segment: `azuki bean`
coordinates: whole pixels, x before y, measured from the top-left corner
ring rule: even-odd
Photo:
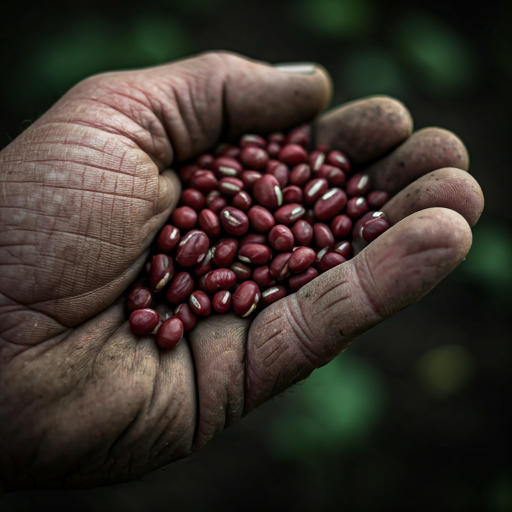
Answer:
[[[299,290],[303,286],[318,276],[318,272],[314,267],[310,267],[305,271],[301,273],[291,276],[288,282],[291,290],[295,292]]]
[[[213,172],[208,170],[197,170],[193,175],[190,182],[192,188],[194,188],[204,193],[207,193],[211,191],[218,188],[218,181]]]
[[[350,196],[364,196],[368,193],[371,188],[371,184],[370,177],[366,174],[359,173],[352,176],[348,181],[346,185],[346,193]]]
[[[176,274],[169,287],[167,291],[166,296],[167,301],[173,304],[178,304],[185,301],[193,291],[195,287],[194,279],[192,277],[188,272],[183,271]]]
[[[253,196],[258,204],[270,210],[273,210],[278,207],[281,206],[283,201],[281,189],[278,181],[272,174],[264,174],[259,180],[255,181],[252,188]]]
[[[214,160],[211,167],[217,177],[236,177],[240,175],[243,171],[243,167],[237,159],[225,156],[220,156]]]
[[[272,255],[272,251],[268,246],[260,244],[251,243],[247,243],[240,247],[238,254],[238,258],[244,262],[253,264],[262,265],[266,263],[271,259]]]
[[[257,284],[253,281],[243,281],[234,292],[232,298],[232,302],[235,313],[242,317],[246,317],[253,312],[256,308],[260,298],[260,292]]]
[[[252,279],[257,283],[260,288],[265,288],[274,284],[275,281],[270,273],[269,267],[265,265],[266,266],[257,267],[253,272]]]
[[[178,228],[172,225],[168,224],[162,230],[157,240],[157,246],[160,251],[165,252],[171,252],[176,246],[180,240],[181,236]]]
[[[327,159],[327,163],[331,165],[335,166],[341,169],[345,174],[349,173],[351,169],[351,165],[349,160],[344,153],[340,151],[334,150],[328,154]]]
[[[296,203],[302,203],[303,199],[303,193],[302,189],[298,186],[294,185],[289,185],[291,186],[286,187],[282,190],[283,198],[283,204]]]
[[[211,293],[216,292],[220,290],[226,290],[230,288],[235,285],[236,281],[236,274],[231,270],[227,268],[220,268],[207,273],[204,277],[205,287],[207,292]]]
[[[275,223],[275,219],[271,212],[265,208],[261,206],[256,205],[256,206],[251,207],[247,214],[252,227],[254,229],[259,232],[267,232],[273,227]]]
[[[172,317],[161,324],[156,334],[156,339],[157,343],[161,348],[166,349],[171,349],[176,346],[183,336],[184,331],[184,327],[183,323],[180,318],[176,317]]]
[[[321,196],[327,192],[329,187],[326,178],[317,178],[308,182],[304,188],[304,201],[306,205],[314,204]]]
[[[311,176],[311,167],[307,164],[299,164],[293,168],[290,174],[289,179],[290,183],[297,186],[301,187],[305,185],[309,180]]]
[[[292,254],[288,262],[288,266],[291,271],[295,273],[300,273],[304,271],[312,265],[316,258],[316,253],[312,248],[303,246],[296,249]]]
[[[331,222],[331,228],[332,232],[336,238],[341,239],[339,238],[344,238],[351,232],[353,225],[352,220],[347,215],[341,214],[343,215],[337,215]]]
[[[364,197],[353,197],[347,202],[346,209],[346,214],[353,218],[357,218],[365,214],[368,210],[368,205]]]
[[[205,195],[198,190],[192,188],[188,188],[183,191],[181,195],[181,201],[183,205],[188,206],[198,212],[205,206],[206,202]]]
[[[291,231],[294,237],[296,244],[304,246],[309,246],[313,238],[313,227],[305,220],[301,219],[292,226]]]
[[[334,248],[335,241],[333,233],[327,225],[323,223],[316,223],[313,227],[315,246],[320,250],[326,247]]]
[[[267,152],[263,149],[258,147],[253,146],[249,146],[241,150],[240,156],[240,161],[249,168],[259,170],[265,168],[269,159]]]
[[[150,274],[149,278],[151,291],[159,292],[169,281],[173,276],[174,272],[174,266],[172,258],[164,254],[158,254],[152,257]]]
[[[195,290],[189,297],[189,305],[192,311],[196,314],[202,316],[208,316],[211,311],[211,302],[207,294],[203,291],[199,290]]]
[[[251,278],[252,272],[250,268],[246,265],[241,262],[233,262],[235,263],[231,264],[230,269],[234,272],[237,277],[237,281],[243,282]]]
[[[332,188],[318,199],[315,204],[313,209],[315,217],[319,220],[328,220],[339,214],[347,202],[347,197],[344,191],[338,188]]]
[[[219,218],[214,212],[209,209],[203,209],[199,214],[198,221],[201,228],[210,238],[218,237],[220,233],[220,223]]]
[[[195,210],[187,206],[183,206],[175,209],[171,217],[173,224],[177,227],[181,229],[190,229],[194,227],[197,221],[198,215]]]
[[[231,293],[227,290],[219,290],[214,296],[212,300],[212,306],[214,310],[218,313],[225,313],[231,307],[232,297]]]
[[[288,266],[288,262],[293,253],[291,252],[287,252],[285,253],[281,253],[275,256],[272,260],[270,264],[270,272],[273,278],[279,281],[286,278],[290,274],[290,270]]]
[[[182,322],[184,326],[184,331],[190,331],[195,327],[196,323],[196,318],[192,311],[187,303],[180,303],[175,309],[175,314]]]
[[[249,227],[249,220],[245,213],[238,209],[234,207],[226,207],[221,211],[220,215],[220,219],[222,226],[227,233],[236,236],[240,236],[246,233]]]
[[[388,192],[375,190],[370,192],[367,196],[368,207],[372,210],[379,210],[389,199],[390,195]]]
[[[180,265],[186,267],[191,267],[195,266],[203,260],[206,255],[209,248],[209,240],[207,234],[200,230],[193,230],[185,234],[178,245],[176,253],[176,262]]]
[[[227,238],[219,241],[216,247],[214,257],[213,255],[213,260],[216,265],[220,267],[228,267],[234,260],[236,256],[238,248],[238,241],[233,238]]]
[[[298,203],[291,203],[283,206],[274,212],[274,216],[276,221],[281,224],[289,225],[294,223],[305,215],[306,211],[302,205]]]
[[[240,191],[233,197],[232,202],[232,206],[233,206],[245,212],[249,210],[252,204],[252,197],[245,191]]]
[[[295,240],[292,231],[285,225],[280,224],[273,227],[269,233],[268,238],[269,243],[274,249],[278,251],[283,252],[291,251],[294,245]]]
[[[303,163],[306,163],[308,160],[308,156],[306,150],[301,146],[297,144],[288,144],[283,147],[279,153],[278,158],[280,161],[288,165],[293,166]]]
[[[269,288],[261,293],[261,302],[264,308],[276,302],[287,295],[287,291],[285,287],[280,285],[276,285]]]
[[[140,285],[135,285],[131,290],[128,296],[128,309],[130,312],[134,311],[138,309],[142,309],[149,308],[152,302],[152,296],[151,291],[147,287]]]
[[[137,335],[145,335],[151,333],[157,326],[160,320],[157,311],[153,309],[147,308],[142,309],[138,309],[132,312],[130,316],[129,321],[130,328],[133,333]]]

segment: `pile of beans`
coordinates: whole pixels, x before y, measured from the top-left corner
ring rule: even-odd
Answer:
[[[130,328],[137,335],[156,333],[157,343],[163,348],[172,348],[196,323],[196,316],[205,317],[213,311],[223,313],[231,309],[242,318],[296,291],[323,272],[343,263],[353,255],[353,243],[370,243],[389,227],[387,217],[378,209],[390,198],[385,191],[372,191],[369,177],[364,174],[351,174],[351,163],[342,152],[320,145],[308,153],[309,133],[308,127],[299,127],[288,134],[272,133],[265,138],[250,133],[241,137],[238,146],[225,144],[218,146],[214,152],[201,154],[193,163],[180,168],[179,175],[184,187],[179,205],[156,240],[154,253],[146,265],[146,285],[135,285],[129,294]],[[174,316],[162,320],[156,310],[149,307],[154,303],[155,295],[163,297],[174,308]]]

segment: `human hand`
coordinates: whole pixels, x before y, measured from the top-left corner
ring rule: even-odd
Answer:
[[[228,314],[205,318],[173,351],[160,351],[152,336],[138,338],[129,331],[124,294],[146,261],[150,243],[179,200],[180,183],[168,167],[210,148],[220,139],[248,132],[263,133],[290,128],[315,117],[329,103],[330,83],[325,71],[314,67],[304,74],[292,73],[227,54],[208,54],[157,68],[94,76],[77,85],[0,154],[2,189],[0,221],[0,489],[95,486],[133,478],[191,453],[261,403],[302,379],[340,353],[354,338],[423,296],[462,261],[472,241],[470,229],[481,213],[484,201],[478,184],[466,172],[468,161],[464,146],[452,133],[434,128],[411,134],[412,122],[405,107],[390,98],[374,98],[346,105],[321,117],[316,124],[316,141],[344,151],[358,164],[368,166],[376,187],[396,194],[384,208],[394,226],[353,259],[318,277],[296,293],[268,307],[252,321]]]

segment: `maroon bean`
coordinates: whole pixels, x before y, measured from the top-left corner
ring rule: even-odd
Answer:
[[[390,196],[388,192],[384,191],[380,191],[374,190],[367,195],[367,199],[368,205],[371,210],[378,210],[388,201]]]
[[[234,292],[232,298],[233,308],[236,314],[242,317],[246,317],[252,313],[256,308],[260,298],[260,292],[257,284],[253,281],[243,281]]]
[[[270,158],[277,158],[282,146],[279,144],[275,142],[270,142],[272,143],[269,143],[266,149],[267,152]]]
[[[199,290],[195,290],[189,297],[189,305],[192,311],[196,314],[202,316],[208,316],[211,311],[211,303],[209,298],[207,294],[203,291]]]
[[[223,197],[217,197],[213,199],[208,207],[213,212],[218,215],[227,205],[227,200]]]
[[[196,171],[201,169],[202,168],[198,165],[194,164],[190,164],[181,168],[179,172],[180,179],[183,183],[188,185],[191,181],[192,177]]]
[[[327,192],[329,187],[326,178],[317,178],[308,182],[304,188],[304,200],[306,205],[314,204],[321,196]]]
[[[158,292],[170,281],[174,274],[174,266],[172,258],[164,254],[158,254],[153,256],[151,262],[151,267],[149,279],[151,291]]]
[[[240,242],[240,247],[248,243],[256,243],[264,245],[268,245],[268,243],[267,236],[263,234],[259,233],[248,233],[250,234],[245,235],[243,239]]]
[[[262,266],[256,268],[253,272],[252,279],[257,283],[260,288],[265,288],[275,283],[275,281],[270,273],[270,270],[268,266]]]
[[[174,312],[177,318],[178,318],[182,321],[185,331],[190,331],[195,327],[196,323],[196,317],[192,312],[188,304],[182,303],[176,307]]]
[[[335,217],[331,222],[331,228],[332,232],[336,238],[340,239],[344,238],[351,232],[353,224],[352,220],[346,215],[342,214]]]
[[[324,153],[327,153],[329,150],[330,149],[328,145],[322,144],[317,144],[315,148],[318,151],[320,151]]]
[[[338,188],[332,188],[318,199],[315,204],[313,209],[315,217],[319,220],[328,220],[339,214],[347,202],[347,197],[344,191]]]
[[[235,274],[237,278],[237,281],[243,282],[251,278],[252,273],[250,268],[244,264],[240,262],[234,262],[230,267],[230,268]]]
[[[272,260],[270,264],[270,273],[278,282],[285,278],[290,274],[290,270],[288,266],[288,262],[293,253],[291,251],[286,253],[281,253],[275,256]]]
[[[167,301],[173,304],[178,304],[186,300],[195,288],[195,284],[193,279],[190,273],[184,271],[176,274],[169,287],[167,291],[166,296]]]
[[[334,247],[334,251],[341,255],[342,256],[346,259],[350,259],[352,257],[353,253],[353,249],[351,243],[347,241],[342,241],[337,243]]]
[[[212,306],[214,310],[218,313],[224,313],[229,310],[232,301],[232,297],[230,292],[226,290],[222,290],[217,292],[214,296],[212,300]]]
[[[212,154],[207,153],[203,153],[205,154],[200,155],[196,158],[195,163],[196,164],[202,169],[211,169],[211,167],[215,158]]]
[[[322,223],[316,223],[313,227],[314,236],[315,244],[318,249],[322,249],[325,247],[334,247],[335,241],[333,233],[327,225]]]
[[[365,214],[368,210],[368,205],[364,197],[353,197],[347,202],[346,209],[346,214],[353,218],[357,218]]]
[[[232,206],[233,206],[245,212],[248,211],[252,204],[252,197],[245,191],[240,191],[233,197],[232,202]]]
[[[325,155],[324,153],[317,150],[316,150],[311,153],[309,157],[309,161],[312,171],[316,173],[324,163],[325,159]]]
[[[351,165],[349,160],[345,154],[340,151],[334,150],[328,154],[327,159],[327,163],[331,165],[335,166],[341,169],[345,174],[349,173],[351,169]]]
[[[166,349],[171,349],[176,346],[183,336],[184,330],[184,325],[180,318],[176,317],[172,317],[161,324],[156,334],[156,339],[157,343],[161,348]]]
[[[197,283],[197,287],[202,291],[207,292],[206,285],[206,275],[202,275],[204,276],[201,276]]]
[[[291,277],[288,282],[291,290],[295,292],[299,290],[303,286],[311,281],[318,276],[318,272],[314,267],[309,267],[307,270],[299,274],[297,274]]]
[[[180,240],[180,233],[178,228],[172,225],[168,224],[162,230],[157,240],[157,246],[160,251],[165,252],[171,252],[176,246]]]
[[[243,167],[239,161],[234,158],[222,156],[215,159],[211,166],[216,176],[220,177],[236,177],[242,173]]]
[[[270,159],[267,163],[265,170],[265,173],[272,173],[273,170],[278,167],[285,164],[283,164],[278,160],[274,159]]]
[[[367,221],[373,218],[375,218],[386,215],[382,212],[378,212],[370,211],[366,213],[355,222],[352,231],[352,241],[356,241],[361,239],[362,228]]]
[[[221,143],[216,146],[214,151],[215,155],[220,156],[224,156],[228,153],[233,149],[239,149],[238,147],[232,144],[226,143]]]
[[[347,260],[342,255],[334,251],[332,251],[328,248],[323,248],[317,256],[317,267],[321,272],[325,272],[338,265],[345,262]]]
[[[266,263],[271,259],[272,255],[272,251],[268,246],[260,244],[252,243],[247,243],[240,247],[238,254],[238,258],[242,261],[246,263],[250,263],[255,264],[262,265]]]
[[[297,144],[301,146],[305,147],[309,144],[310,136],[310,128],[305,126],[304,127],[300,127],[293,130],[288,134],[285,140],[286,144]]]
[[[239,146],[242,148],[253,146],[261,148],[265,148],[267,145],[266,140],[262,137],[258,135],[254,134],[244,134],[239,140]]]
[[[132,312],[130,316],[129,321],[130,328],[133,333],[137,335],[145,335],[151,333],[157,326],[160,320],[159,316],[156,310],[148,308],[138,309]]]
[[[229,206],[220,211],[220,219],[222,226],[227,233],[231,235],[240,236],[246,233],[249,227],[249,220],[245,213],[238,209],[234,207],[229,207]]]
[[[279,300],[287,295],[287,291],[285,287],[280,285],[276,285],[269,288],[261,293],[261,302],[264,308],[268,306]]]
[[[192,188],[188,188],[183,191],[181,197],[181,201],[183,205],[188,206],[195,210],[195,211],[199,211],[205,206],[206,202],[205,196],[198,190]]]
[[[276,221],[282,224],[286,225],[290,225],[304,216],[306,212],[305,208],[301,204],[295,203],[291,203],[283,206],[274,212],[274,216]]]
[[[212,270],[213,258],[215,253],[216,247],[211,247],[208,251],[205,257],[199,264],[194,267],[194,272],[197,276],[201,276]]]
[[[193,230],[186,233],[178,245],[176,253],[176,262],[180,265],[186,267],[193,267],[202,261],[206,255],[209,248],[209,240],[207,235],[201,230]]]
[[[237,147],[233,146],[234,147],[229,147],[223,150],[221,156],[226,157],[237,159],[239,158],[241,150]]]
[[[300,273],[304,271],[312,265],[316,258],[316,253],[312,248],[303,246],[297,248],[292,254],[288,262],[288,266],[290,270],[295,273]]]
[[[220,240],[216,247],[214,257],[213,255],[213,260],[216,265],[224,268],[228,267],[234,260],[236,256],[238,248],[238,241],[233,238],[227,238]]]
[[[234,196],[244,188],[244,184],[242,180],[234,177],[224,177],[219,182],[219,191],[223,194],[230,197]]]
[[[270,210],[273,210],[278,207],[281,206],[283,201],[281,189],[278,181],[273,175],[265,174],[253,184],[252,190],[254,199],[262,206]]]
[[[206,205],[209,207],[212,201],[217,198],[222,196],[218,190],[213,190],[209,192],[206,197]]]
[[[218,188],[218,181],[213,172],[208,170],[199,170],[194,173],[190,182],[192,188],[194,188],[204,193],[207,193],[213,190]]]
[[[274,166],[272,170],[268,171],[268,173],[274,176],[278,181],[281,188],[286,187],[287,183],[288,185],[290,171],[289,171],[287,166],[279,162],[276,166]]]
[[[340,169],[334,166],[326,164],[321,166],[319,171],[317,175],[320,178],[325,178],[328,182],[330,186],[340,187],[344,186],[346,180],[346,176],[344,172]]]
[[[358,173],[353,175],[348,181],[346,185],[346,191],[349,196],[363,196],[367,194],[371,188],[371,182],[369,176],[365,174]]]
[[[251,190],[253,186],[254,183],[263,176],[263,174],[257,171],[253,170],[247,170],[242,172],[241,177],[245,187],[247,190]]]
[[[140,285],[135,285],[131,290],[128,296],[128,311],[134,311],[138,309],[142,309],[149,308],[152,302],[152,295],[150,291],[147,287]]]
[[[292,226],[291,230],[297,245],[309,246],[313,238],[313,227],[309,223],[304,220],[299,220]]]
[[[195,210],[187,206],[183,206],[175,209],[171,217],[173,224],[177,227],[181,229],[190,229],[194,227],[197,221],[198,216]]]
[[[303,163],[306,163],[308,160],[308,156],[306,150],[301,146],[297,144],[286,144],[280,151],[278,157],[280,161],[288,165],[293,166]]]
[[[259,170],[265,168],[269,159],[267,152],[263,149],[258,147],[253,146],[250,146],[243,148],[240,154],[240,160],[247,168]]]
[[[383,233],[390,227],[389,223],[386,217],[379,217],[371,219],[365,223],[361,231],[361,236],[368,244],[374,240]]]
[[[275,223],[275,219],[271,212],[265,208],[261,206],[254,206],[250,208],[248,213],[248,217],[251,224],[252,228],[259,232],[267,232],[273,227]]]
[[[282,190],[283,198],[283,204],[296,203],[302,203],[303,199],[303,192],[301,188],[295,185],[291,185],[286,187]]]
[[[201,228],[210,238],[218,237],[220,233],[220,223],[219,218],[214,212],[209,209],[203,209],[199,214],[198,221]]]
[[[236,274],[231,270],[227,268],[222,268],[211,271],[204,276],[205,287],[207,292],[211,293],[216,292],[220,290],[228,289],[235,285],[236,281]]]
[[[282,145],[285,143],[286,137],[283,133],[279,132],[273,132],[267,136],[267,139],[268,143],[276,143]]]
[[[271,246],[276,250],[282,252],[287,252],[292,250],[295,241],[294,236],[291,230],[287,226],[279,224],[273,227],[270,232],[268,236],[268,240]]]
[[[311,167],[307,164],[299,164],[293,168],[290,174],[289,179],[291,184],[301,187],[305,185],[309,180],[311,176]]]

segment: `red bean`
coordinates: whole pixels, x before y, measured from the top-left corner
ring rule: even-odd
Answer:
[[[273,210],[278,207],[281,206],[283,201],[281,189],[278,180],[273,175],[265,174],[253,184],[252,190],[254,198],[258,204],[270,210]]]
[[[150,279],[149,277],[151,291],[159,292],[170,280],[174,274],[174,266],[172,258],[164,254],[158,254],[153,256],[151,262]]]
[[[278,181],[281,188],[285,188],[288,183],[290,173],[286,165],[279,162],[278,161],[277,165],[272,168],[268,173],[274,176]]]
[[[325,159],[325,155],[324,153],[317,150],[316,150],[311,153],[309,157],[309,161],[311,168],[313,172],[318,172],[320,168],[324,163]]]
[[[324,248],[317,256],[317,267],[321,272],[325,272],[338,265],[345,262],[347,260],[342,255],[334,251],[332,251],[328,248]]]
[[[313,209],[315,217],[320,220],[328,220],[339,214],[347,202],[347,197],[344,191],[338,188],[332,188],[318,199],[315,204]]]
[[[371,182],[369,176],[365,174],[358,173],[353,175],[348,181],[346,185],[346,191],[349,196],[362,196],[366,195],[369,191],[371,187]]]
[[[134,310],[149,308],[152,302],[152,296],[150,291],[147,287],[140,285],[135,285],[131,290],[128,296],[128,310],[131,311],[136,311]]]
[[[212,270],[213,258],[215,253],[216,247],[211,247],[208,251],[205,257],[199,264],[194,267],[194,272],[197,276],[201,276]]]
[[[202,261],[206,255],[209,248],[209,240],[207,235],[201,230],[191,230],[182,239],[178,245],[176,253],[176,263],[185,267],[193,267]]]
[[[242,148],[253,146],[263,148],[267,146],[266,140],[262,137],[258,135],[254,134],[244,134],[239,140],[239,146]]]
[[[227,205],[227,200],[223,197],[215,197],[211,202],[208,208],[216,214],[218,215]]]
[[[371,219],[365,223],[361,231],[361,236],[367,243],[371,242],[386,231],[390,226],[388,221],[386,217],[380,217]]]
[[[198,219],[199,224],[202,230],[211,238],[219,236],[220,232],[220,223],[219,218],[214,212],[209,209],[203,209],[200,213]]]
[[[346,180],[346,176],[344,172],[340,169],[336,167],[329,165],[325,164],[321,166],[321,167],[318,173],[318,177],[326,178],[330,186],[340,187],[344,186]]]
[[[206,202],[205,196],[198,190],[192,188],[188,188],[183,191],[181,197],[181,201],[183,205],[188,206],[195,210],[196,212],[201,210],[205,206]]]
[[[334,247],[334,251],[341,255],[346,259],[348,259],[352,257],[353,253],[353,249],[351,243],[347,241],[342,241],[337,243]]]
[[[388,192],[384,191],[380,191],[374,190],[376,191],[372,191],[368,194],[367,198],[368,205],[371,210],[378,210],[388,201],[390,196]]]
[[[291,230],[297,245],[309,246],[313,238],[313,227],[309,223],[304,220],[299,220],[292,226]]]
[[[219,241],[216,247],[215,253],[213,257],[213,261],[217,266],[226,268],[233,262],[236,256],[238,248],[238,241],[233,238],[227,238]]]
[[[296,249],[292,254],[288,262],[288,266],[290,270],[295,273],[300,273],[304,271],[312,265],[316,258],[316,253],[312,248],[303,246]]]
[[[267,263],[272,257],[272,251],[268,246],[260,244],[248,243],[239,248],[238,257],[242,262],[249,263],[260,265]]]
[[[290,225],[294,223],[305,215],[306,211],[304,207],[300,204],[296,203],[291,203],[283,206],[274,212],[274,216],[276,221],[282,224],[286,225]]]
[[[318,272],[314,267],[309,267],[307,270],[299,274],[293,276],[289,279],[288,283],[291,290],[295,292],[299,290],[303,286],[311,281],[318,276]]]
[[[254,206],[249,209],[248,216],[249,220],[253,229],[260,232],[267,232],[273,227],[275,223],[275,219],[271,212],[265,208],[261,206]]]
[[[270,264],[270,272],[273,278],[279,281],[285,278],[290,274],[290,270],[288,266],[288,262],[291,256],[292,256],[292,252],[288,252],[284,253],[281,253],[275,256],[272,260]]]
[[[178,305],[175,309],[175,315],[182,321],[185,331],[190,331],[195,327],[196,323],[196,317],[192,312],[188,304],[183,303]]]
[[[175,209],[171,217],[173,224],[177,227],[181,229],[190,229],[194,227],[197,221],[198,216],[196,212],[191,208],[187,206],[183,206]]]
[[[240,175],[243,171],[243,167],[237,159],[225,156],[221,156],[216,158],[211,166],[216,176],[220,177],[236,177]]]
[[[284,286],[276,285],[269,288],[261,293],[261,302],[264,308],[268,306],[279,300],[287,295],[287,291]]]
[[[317,144],[315,148],[318,151],[320,151],[324,153],[327,153],[329,150],[330,149],[328,145],[322,144]]]
[[[218,181],[213,172],[208,170],[199,170],[194,173],[190,182],[191,186],[196,189],[204,193],[207,193],[213,190],[218,188]]]
[[[217,292],[214,296],[212,300],[212,306],[214,310],[218,313],[224,313],[229,310],[232,301],[232,297],[230,292],[226,290],[222,290]]]
[[[275,281],[270,273],[270,270],[268,266],[257,267],[253,272],[253,276],[252,279],[257,283],[260,288],[265,288],[275,283]]]
[[[242,317],[246,317],[252,313],[256,308],[260,298],[260,292],[257,284],[253,281],[245,281],[240,284],[233,294],[232,298],[233,308],[236,314]]]
[[[228,289],[235,285],[236,281],[236,274],[231,270],[227,268],[221,268],[212,271],[206,274],[204,279],[206,291],[210,293],[216,292],[224,289]]]
[[[335,166],[341,169],[345,173],[349,173],[351,169],[351,165],[349,160],[345,154],[340,151],[334,150],[328,154],[327,159],[327,163],[331,165]]]
[[[209,207],[213,200],[221,196],[220,192],[217,190],[213,190],[209,192],[206,197],[206,203],[207,207]]]
[[[267,136],[267,139],[268,143],[276,143],[280,145],[282,145],[285,143],[286,137],[283,133],[279,132],[273,132]]]
[[[233,206],[245,212],[248,211],[252,204],[252,197],[245,191],[240,191],[233,197],[232,202],[232,206]]]
[[[304,200],[306,205],[312,204],[316,202],[321,196],[327,192],[329,187],[326,178],[317,178],[308,182],[304,188]]]
[[[198,165],[194,164],[190,164],[181,168],[179,172],[180,180],[185,184],[189,184],[192,178],[192,177],[196,171],[201,169],[202,168]]]
[[[221,211],[220,215],[220,219],[222,226],[227,233],[231,235],[240,236],[246,233],[249,227],[249,220],[245,213],[238,209],[234,207],[226,207]]]
[[[193,291],[195,287],[195,283],[193,277],[187,272],[183,271],[176,274],[169,287],[167,291],[166,296],[167,301],[173,304],[178,304],[188,299],[189,296]]]
[[[230,197],[234,196],[244,188],[244,184],[242,180],[234,177],[225,177],[220,180],[219,185],[219,191],[223,194]]]
[[[331,228],[332,232],[336,238],[344,238],[351,232],[353,224],[351,219],[346,215],[342,214],[337,216],[332,220],[331,224]]]
[[[212,154],[207,153],[203,153],[205,154],[200,155],[196,158],[195,163],[196,164],[202,169],[211,169],[211,167],[215,158]]]
[[[256,243],[264,245],[268,245],[268,243],[267,236],[263,234],[259,233],[248,233],[250,234],[245,235],[243,239],[240,242],[240,247],[248,243]]]
[[[286,187],[282,190],[283,198],[283,204],[296,203],[302,203],[303,199],[303,192],[301,188],[295,185],[291,185]]]
[[[279,144],[275,142],[270,142],[272,143],[269,143],[266,149],[267,152],[270,158],[277,158],[282,146]]]
[[[306,150],[301,146],[297,144],[286,144],[281,150],[278,157],[280,161],[288,165],[293,166],[303,163],[306,163],[308,160],[308,156]]]
[[[364,197],[353,197],[347,202],[346,209],[346,214],[353,218],[357,218],[365,214],[368,210],[368,205]]]
[[[202,316],[208,316],[211,311],[211,303],[209,298],[207,294],[203,291],[199,290],[195,290],[189,297],[189,305],[192,311],[196,314]]]
[[[237,281],[243,282],[251,278],[252,273],[250,268],[244,264],[240,262],[234,262],[230,267],[230,268],[235,274],[237,278]]]
[[[130,316],[129,321],[130,328],[133,333],[137,335],[145,335],[151,333],[157,326],[160,320],[157,311],[153,309],[147,308],[142,309],[138,309],[132,312]]]
[[[301,146],[305,147],[309,144],[310,136],[310,127],[300,127],[293,130],[288,134],[285,140],[286,144],[297,144]]]
[[[286,226],[280,224],[273,227],[270,232],[268,236],[268,240],[271,246],[278,251],[283,252],[291,251],[293,247],[295,242],[293,232]]]
[[[176,246],[180,240],[181,236],[178,228],[172,225],[168,224],[162,230],[157,240],[157,246],[160,251],[165,252],[171,252]]]
[[[314,236],[315,244],[318,249],[322,249],[325,247],[334,247],[335,241],[333,233],[327,225],[322,223],[316,223],[313,227]]]
[[[253,170],[247,170],[242,172],[241,177],[245,187],[247,190],[251,190],[253,186],[254,183],[263,176],[263,174],[257,171]]]
[[[217,146],[215,150],[215,154],[219,156],[225,156],[231,158],[236,158],[239,154],[240,150],[241,149],[236,146],[232,144],[224,143],[222,143]]]
[[[252,146],[248,146],[243,149],[240,154],[240,159],[243,164],[248,167],[252,169],[260,170],[265,168],[269,159],[267,152],[263,149],[258,147]]]
[[[183,323],[180,318],[174,317],[169,319],[162,323],[158,330],[156,334],[156,340],[159,346],[164,349],[171,349],[176,346],[183,336],[184,331],[184,327]]]

